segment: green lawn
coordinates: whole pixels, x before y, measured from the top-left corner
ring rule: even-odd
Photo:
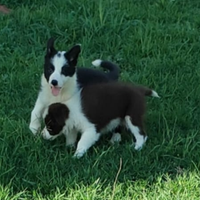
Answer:
[[[0,199],[5,200],[38,200],[60,200],[64,199],[79,200],[146,199],[175,199],[200,199],[200,163],[199,159],[200,147],[200,108],[200,16],[200,0],[114,0],[81,0],[77,1],[54,0],[50,1],[28,0],[23,3],[18,0],[2,0],[1,3],[6,5],[13,10],[10,15],[0,15]],[[162,99],[147,98],[148,110],[146,114],[146,127],[149,138],[145,146],[140,152],[136,152],[130,145],[130,135],[126,133],[121,144],[112,146],[105,137],[88,151],[82,159],[77,160],[72,158],[75,149],[66,149],[64,136],[54,141],[45,141],[39,137],[33,137],[28,128],[31,112],[37,97],[43,66],[46,43],[51,36],[57,38],[56,47],[60,50],[67,50],[77,43],[82,44],[82,51],[78,65],[91,67],[91,62],[98,58],[110,60],[120,65],[121,71],[121,80],[146,85],[156,90]]]

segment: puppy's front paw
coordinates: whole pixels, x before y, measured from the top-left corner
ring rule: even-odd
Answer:
[[[79,151],[76,150],[75,155],[74,153],[73,158],[79,159],[80,158],[84,155],[86,151],[85,150]]]
[[[141,150],[146,141],[148,137],[147,136],[143,136],[141,140],[136,141],[135,146],[135,150],[139,150],[137,151]]]
[[[32,122],[29,124],[29,128],[34,135],[36,135],[39,131],[40,133],[40,129],[41,127],[39,122]]]

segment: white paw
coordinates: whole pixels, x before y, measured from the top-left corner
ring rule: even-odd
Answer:
[[[146,136],[142,138],[142,140],[136,142],[135,146],[135,150],[139,150],[137,151],[141,150],[146,141],[148,137]]]
[[[41,137],[42,135],[43,139],[48,140],[50,139],[46,136],[48,136],[46,133],[46,128],[44,128],[41,132]]]
[[[121,142],[121,137],[120,133],[113,133],[112,137],[110,141],[112,144]]]
[[[142,149],[143,145],[138,145],[137,143],[135,146],[135,150],[137,150],[138,151]]]
[[[56,139],[59,135],[60,134],[56,135],[50,135],[50,134],[46,128],[46,127],[42,130],[41,134],[43,138],[43,139],[52,141],[52,140]]]
[[[41,127],[39,122],[32,122],[29,124],[29,128],[34,135],[35,135],[39,132]]]
[[[86,150],[76,150],[75,155],[74,153],[73,158],[78,158],[79,159],[80,158],[85,154]]]

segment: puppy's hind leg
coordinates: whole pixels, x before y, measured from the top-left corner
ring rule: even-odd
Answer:
[[[76,153],[75,151],[74,157],[78,158],[82,157],[89,148],[97,141],[98,141],[98,140],[100,136],[100,134],[96,132],[95,128],[89,128],[91,129],[84,131],[86,132],[83,132],[77,146]]]
[[[110,141],[112,144],[121,142],[121,126],[118,126],[114,131],[112,135],[112,139],[111,137]]]
[[[119,133],[113,133],[112,138],[110,140],[111,143],[113,144],[121,142],[121,134]]]
[[[135,147],[136,150],[140,150],[143,146],[147,139],[147,137],[148,136],[144,135],[144,131],[143,128],[138,126],[134,125],[134,122],[132,121],[130,116],[126,116],[125,119],[126,126],[130,129],[131,133],[133,134],[136,140]],[[141,123],[142,125],[142,122]]]

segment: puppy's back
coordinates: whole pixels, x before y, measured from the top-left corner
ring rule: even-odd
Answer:
[[[143,114],[144,110],[144,96],[137,87],[131,85],[120,83],[114,82],[112,83],[106,83],[91,85],[84,88],[81,93],[82,103],[82,108],[84,113],[89,120],[93,123],[97,125],[98,131],[105,127],[111,120],[119,118],[122,119],[127,115],[127,112],[130,108],[130,112],[133,112],[133,109],[139,109]],[[135,108],[132,106],[135,105]]]

